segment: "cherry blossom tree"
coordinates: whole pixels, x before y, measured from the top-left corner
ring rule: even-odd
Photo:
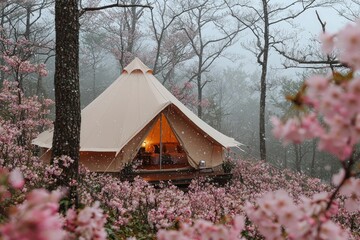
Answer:
[[[29,1],[7,1],[7,3],[1,3],[0,7],[2,11],[0,24],[1,30],[0,50],[3,56],[11,57],[16,56],[20,62],[28,62],[34,64],[46,63],[48,59],[52,57],[53,43],[51,35],[53,28],[53,24],[49,23],[43,16],[44,12],[47,12],[53,1],[47,0],[33,0]],[[36,91],[32,89],[36,88],[37,95],[44,94],[42,87],[42,79],[44,75],[25,74],[24,72],[14,71],[11,79],[2,72],[1,81],[2,81],[6,78],[9,80],[14,80],[18,82],[21,90],[26,92],[26,94],[30,95]],[[4,60],[0,58],[0,64],[5,64]],[[24,83],[24,78],[27,81]]]
[[[356,40],[360,37],[359,24],[350,24],[334,35],[326,34],[322,36],[325,54],[330,54],[332,50],[336,48],[339,60],[352,68],[349,74],[343,75],[339,73],[334,73],[328,76],[313,76],[306,81],[304,86],[295,97],[291,99],[293,103],[300,107],[309,107],[312,111],[308,113],[306,112],[295,118],[292,118],[283,123],[277,118],[273,118],[275,136],[283,139],[288,142],[300,143],[307,139],[319,138],[319,142],[318,146],[319,150],[326,151],[336,156],[340,161],[342,168],[338,174],[333,178],[333,184],[337,187],[334,192],[324,197],[325,211],[329,210],[334,202],[335,197],[339,193],[345,197],[345,208],[350,212],[359,211],[359,197],[357,192],[360,185],[359,179],[355,178],[359,173],[356,167],[356,163],[359,162],[358,156],[355,152],[355,147],[358,143],[360,139],[358,135],[359,103],[359,86],[360,80],[352,74],[360,68],[357,52],[359,51],[359,45]],[[325,223],[318,223],[319,227],[326,225]],[[338,228],[335,233],[340,234]],[[323,121],[318,120],[321,116]]]

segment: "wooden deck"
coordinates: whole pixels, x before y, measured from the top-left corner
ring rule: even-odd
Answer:
[[[153,185],[158,186],[161,182],[165,182],[171,180],[172,184],[182,188],[187,187],[191,182],[191,180],[203,177],[209,178],[213,182],[220,184],[218,185],[223,185],[227,183],[232,177],[232,173],[217,172],[213,172],[212,169],[206,169],[198,170],[191,168],[181,168],[177,169],[150,170],[149,169],[137,171],[123,175],[120,179],[131,181],[137,176],[139,176]]]

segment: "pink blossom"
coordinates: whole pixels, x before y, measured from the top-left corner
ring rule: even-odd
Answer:
[[[360,179],[358,179],[353,177],[346,180],[346,181],[340,190],[340,194],[346,197],[345,202],[345,209],[350,212],[355,212],[360,211]]]
[[[191,82],[185,82],[184,85],[185,88],[188,89],[193,89],[194,86],[193,85]]]
[[[10,172],[9,178],[9,182],[11,185],[13,187],[17,189],[21,189],[24,185],[25,182],[22,174],[19,169],[20,168],[17,168]]]
[[[320,40],[322,44],[322,50],[325,54],[329,54],[333,51],[334,47],[334,35],[333,35],[326,33],[321,33],[320,36]]]
[[[306,80],[305,83],[307,87],[307,91],[305,97],[304,95],[305,101],[305,102],[312,106],[317,107],[319,103],[319,99],[327,88],[329,84],[329,80],[325,77],[323,76],[315,75]]]
[[[175,240],[173,239],[180,240],[190,239],[209,240],[219,240],[223,239],[232,240],[237,240],[241,239],[241,232],[244,227],[244,218],[241,216],[236,216],[234,220],[227,226],[221,225],[215,225],[211,222],[202,220],[196,220],[192,226],[186,224],[182,224],[180,231],[168,230],[160,230],[157,234],[157,238],[160,240]]]
[[[284,124],[276,117],[272,117],[271,120],[274,126],[273,131],[274,136],[283,140],[285,144],[288,144],[289,142],[300,143],[304,141],[315,137],[321,135],[323,130],[320,124],[317,119],[315,114],[309,114],[300,119],[295,118],[287,120]]]
[[[307,88],[304,97],[304,104],[311,108],[311,113],[295,118],[291,118],[284,122],[272,117],[272,121],[274,126],[273,131],[275,137],[284,139],[284,143],[294,142],[299,143],[308,139],[319,138],[318,150],[319,149],[333,154],[343,161],[349,158],[352,153],[354,147],[360,140],[360,110],[359,106],[360,102],[360,79],[356,78],[350,81],[344,82],[340,85],[332,84],[324,77],[315,76],[306,81]],[[322,117],[323,121],[320,125],[317,117]]]
[[[103,210],[99,207],[100,203],[96,201],[91,207],[87,206],[83,209],[77,214],[73,209],[69,209],[66,216],[66,228],[70,234],[67,238],[74,239],[78,239],[90,240],[95,239],[102,240],[107,238],[107,234],[104,228],[104,224],[106,223],[106,215],[103,214]]]
[[[19,240],[17,239],[26,240],[34,239],[45,240],[59,240],[64,239],[65,233],[62,227],[62,221],[58,213],[58,203],[60,196],[59,192],[54,192],[50,193],[42,189],[30,191],[25,202],[17,207],[17,210],[10,215],[9,222],[0,227],[0,231],[4,239],[5,240]]]
[[[360,57],[359,59],[360,51],[360,23],[356,21],[356,24],[349,24],[339,31],[337,35],[336,47],[339,49],[339,60],[345,63],[356,69],[360,69]]]
[[[337,240],[348,239],[348,234],[342,229],[338,225],[331,221],[326,221],[325,223],[321,225],[319,237],[321,238],[319,239],[332,239]]]
[[[46,69],[46,65],[42,63],[37,66],[37,71],[40,76],[44,77],[48,75],[48,73]]]

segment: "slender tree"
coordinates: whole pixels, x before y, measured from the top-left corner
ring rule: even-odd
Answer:
[[[184,32],[180,30],[181,26],[181,21],[178,19],[187,12],[195,8],[197,6],[190,6],[181,1],[157,0],[154,3],[154,10],[151,11],[151,29],[155,43],[155,47],[153,53],[154,57],[153,64],[153,70],[154,74],[161,74],[162,83],[171,82],[173,78],[174,72],[176,67],[183,62],[192,58],[194,53],[189,45],[189,40]]]
[[[196,64],[192,71],[189,81],[195,81],[197,86],[198,102],[198,107],[197,112],[199,117],[201,118],[203,114],[203,89],[210,81],[209,79],[205,79],[204,73],[210,70],[210,68],[226,49],[234,43],[234,40],[240,31],[245,29],[241,28],[239,23],[229,24],[228,19],[226,19],[226,9],[224,9],[224,4],[213,0],[206,0],[204,1],[195,1],[196,7],[187,12],[186,17],[182,17],[182,29],[190,41],[190,44],[195,54]],[[209,37],[207,33],[209,29],[212,29],[212,33]]]
[[[141,43],[141,37],[143,37],[140,26],[141,21],[140,20],[143,15],[144,11],[144,7],[130,7],[132,8],[115,9],[117,8],[106,10],[100,19],[103,23],[102,28],[106,31],[107,37],[105,48],[113,54],[118,61],[121,70],[133,59],[134,55],[138,54],[138,49]],[[126,2],[133,5],[139,4],[142,1],[138,0],[133,0],[129,1],[120,1],[123,5]]]
[[[282,42],[286,37],[280,31],[276,30],[276,26],[280,24],[285,24],[298,17],[308,10],[321,6],[325,6],[333,2],[332,0],[327,1],[325,0],[318,1],[312,0],[302,1],[304,0],[292,0],[281,3],[269,0],[261,0],[260,8],[246,1],[237,1],[225,0],[232,16],[248,28],[255,38],[252,46],[243,46],[255,55],[261,68],[260,85],[260,99],[259,103],[260,107],[259,116],[259,128],[260,150],[260,159],[266,161],[266,142],[265,121],[267,85],[267,79],[269,60],[269,54],[271,49],[277,44]],[[271,32],[272,29],[277,32]]]
[[[82,66],[80,64],[80,69],[83,66],[88,74],[86,74],[86,78],[92,79],[91,94],[90,100],[94,100],[97,96],[97,73],[100,67],[102,66],[105,55],[105,50],[102,45],[103,40],[104,42],[105,35],[100,33],[101,34],[97,34],[89,32],[82,35],[81,39],[80,56],[80,63],[82,63]]]

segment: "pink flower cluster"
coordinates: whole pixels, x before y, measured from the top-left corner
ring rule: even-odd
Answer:
[[[305,83],[307,87],[306,92],[303,98],[306,105],[312,108],[313,112],[300,118],[293,118],[288,120],[284,123],[276,117],[271,118],[274,126],[273,131],[275,137],[283,139],[285,143],[291,142],[298,143],[308,139],[319,138],[319,142],[318,149],[324,150],[333,154],[341,160],[345,160],[349,158],[353,151],[354,147],[360,140],[360,78],[354,78],[349,81],[345,81],[340,84],[332,83],[330,78],[316,76],[308,79]],[[321,123],[319,119],[320,115],[323,118]]]
[[[189,222],[191,218],[192,214],[191,207],[189,199],[184,192],[180,190],[176,187],[172,185],[168,187],[162,188],[156,195],[156,203],[154,207],[148,212],[148,221],[151,227],[155,227],[157,229],[161,229],[173,227],[175,222]]]
[[[22,189],[24,185],[24,180],[23,176],[17,167],[16,169],[15,169],[9,173],[8,169],[4,168],[0,168],[0,207],[3,207],[2,202],[6,200],[11,198],[12,195],[9,190],[9,187],[15,190]]]
[[[350,179],[346,179],[340,189],[340,194],[344,199],[344,207],[348,212],[352,213],[359,213],[360,211],[360,179],[356,178],[348,178]],[[345,175],[345,172],[342,168],[339,173],[333,176],[333,182],[335,186],[339,186],[340,182],[344,179]]]
[[[100,202],[95,202],[91,207],[87,206],[78,213],[73,209],[68,209],[65,220],[65,228],[68,232],[67,239],[74,239],[93,240],[91,239],[103,240],[107,239],[107,234],[104,228],[106,221],[106,216],[103,211],[100,207]]]
[[[32,58],[36,49],[44,47],[44,45],[37,43],[32,42],[24,38],[19,38],[15,40],[9,39],[6,37],[7,33],[2,29],[0,29],[1,34],[0,38],[0,42],[3,47],[1,56],[0,56],[5,64],[0,66],[0,70],[7,74],[9,78],[12,77],[11,75],[19,77],[23,75],[26,75],[35,73],[41,76],[46,76],[48,73],[44,63],[36,64],[32,62]],[[19,81],[19,79],[14,79],[15,81]]]
[[[2,57],[7,65],[1,66],[1,68],[4,72],[9,73],[12,71],[15,71],[21,74],[27,74],[36,72],[37,73],[41,76],[47,76],[48,73],[46,69],[46,65],[44,64],[40,64],[36,65],[29,62],[31,61],[25,61],[16,56],[9,56],[3,55]]]
[[[271,120],[274,127],[273,132],[274,136],[280,139],[283,139],[284,144],[290,143],[290,141],[296,143],[300,143],[307,139],[311,139],[318,136],[322,133],[322,127],[318,124],[317,118],[315,114],[310,114],[305,116],[301,119],[295,118],[290,119],[284,123],[279,119],[275,117],[272,117]]]
[[[279,191],[266,193],[263,197],[258,199],[255,206],[249,203],[245,207],[246,214],[253,223],[257,226],[260,233],[268,239],[282,239],[282,236],[287,236],[291,239],[348,239],[348,233],[329,219],[329,218],[337,212],[337,207],[334,203],[331,208],[327,210],[328,194],[326,193],[315,194],[312,199],[302,197],[300,204],[296,205],[288,194],[283,190],[277,190]]]
[[[64,193],[57,191],[49,192],[43,189],[35,189],[28,193],[25,200],[22,204],[16,205],[10,213],[6,222],[0,226],[0,236],[5,240],[29,240],[33,239],[46,240],[79,239],[89,240],[96,239],[102,240],[107,238],[107,234],[104,228],[106,221],[106,216],[101,208],[99,208],[99,202],[95,202],[91,207],[86,207],[77,213],[72,209],[68,209],[65,220],[59,213],[59,202]],[[0,169],[0,207],[5,199],[9,199],[11,195],[8,189],[9,186],[15,189],[23,188],[24,180],[20,171],[17,168],[9,173],[6,169]]]
[[[231,240],[237,240],[241,239],[241,232],[244,228],[245,224],[244,218],[241,216],[237,216],[227,225],[216,225],[209,221],[203,220],[199,220],[195,221],[193,225],[182,224],[179,231],[170,230],[168,231],[164,230],[160,230],[157,234],[158,240],[186,240],[190,239],[203,240],[220,240],[224,239]]]
[[[336,34],[332,34],[324,33],[321,38],[323,45],[323,51],[329,55],[335,48],[338,52],[338,56],[340,61],[347,64],[356,70],[360,70],[360,56],[359,58],[360,50],[360,21],[358,21],[354,24],[349,24],[342,29]]]
[[[360,208],[360,180],[355,177],[354,166],[359,159],[354,153],[355,147],[360,141],[360,78],[355,74],[360,68],[360,21],[355,24],[347,26],[334,35],[325,34],[321,36],[323,43],[323,50],[328,54],[337,48],[339,60],[352,68],[350,74],[344,75],[334,72],[330,77],[314,76],[305,81],[305,92],[299,92],[298,101],[313,112],[296,118],[288,119],[285,123],[276,118],[271,119],[274,125],[273,133],[276,137],[281,138],[286,142],[300,143],[306,139],[319,138],[318,148],[337,156],[341,161],[342,169],[333,178],[333,182],[336,187],[332,194],[316,194],[311,198],[304,198],[297,207],[292,206],[293,212],[300,211],[298,223],[290,226],[296,227],[294,231],[281,222],[281,214],[287,214],[278,209],[271,208],[271,202],[275,203],[281,201],[274,195],[268,194],[265,200],[266,206],[250,207],[249,215],[256,213],[252,217],[252,221],[261,226],[267,217],[271,220],[273,224],[278,223],[285,228],[289,236],[295,239],[348,239],[347,233],[338,225],[331,221],[330,217],[338,211],[338,206],[344,205],[343,211],[348,212],[352,223],[358,221],[358,216]],[[274,230],[272,237],[276,238],[284,233],[276,226],[272,226]],[[257,214],[262,214],[262,217],[257,218]],[[356,222],[354,228],[359,228]],[[265,212],[270,209],[270,214]],[[339,197],[336,202],[336,195]]]
[[[171,93],[180,101],[185,105],[190,108],[193,108],[197,106],[197,98],[196,96],[193,92],[194,85],[193,84],[189,82],[186,82],[182,85],[177,85],[173,83],[170,89]]]
[[[179,202],[179,207],[183,208],[181,202],[189,201],[191,218],[181,220],[189,226],[198,219],[206,219],[214,223],[221,223],[225,217],[234,217],[238,215],[248,216],[250,220],[243,230],[248,237],[255,239],[261,238],[260,234],[268,239],[278,235],[282,240],[284,235],[293,237],[290,239],[316,239],[317,234],[321,235],[324,239],[331,234],[339,239],[357,239],[348,235],[348,230],[356,232],[360,223],[357,213],[350,213],[342,208],[343,202],[342,197],[333,202],[328,210],[326,209],[329,201],[329,192],[333,189],[329,186],[324,184],[318,179],[309,178],[304,175],[286,170],[280,170],[262,162],[254,163],[243,160],[238,162],[234,172],[233,184],[221,188],[205,182],[194,181],[190,186],[188,193],[175,198],[165,200],[175,202],[168,205],[170,211]],[[152,218],[148,220],[159,224],[154,226],[162,228],[169,225],[161,226],[162,222],[168,223],[168,219],[158,219]],[[160,231],[165,237],[184,236],[180,233]],[[158,213],[162,218],[166,218],[166,209],[161,208]],[[349,192],[353,200],[356,189],[352,187],[353,191]],[[161,197],[156,197],[157,201],[161,202]],[[148,214],[156,216],[151,210]],[[359,206],[352,203],[352,207]],[[318,226],[321,231],[316,231]],[[170,225],[171,228],[176,225]]]
[[[63,230],[62,219],[58,212],[59,206],[58,202],[62,194],[60,192],[56,191],[50,193],[45,190],[38,189],[30,192],[23,204],[17,206],[15,211],[10,214],[8,222],[0,227],[0,231],[4,240],[16,240],[20,239],[25,240],[35,239],[44,240],[60,240],[64,239],[66,232]]]
[[[50,185],[56,183],[59,177],[62,173],[63,172],[63,168],[60,166],[68,167],[74,160],[69,157],[64,155],[53,160],[53,164],[45,166],[45,171],[44,176],[47,180],[47,184]]]
[[[360,141],[360,77],[354,77],[341,82],[333,80],[333,76],[326,77],[320,76],[314,76],[305,81],[306,91],[302,99],[305,105],[311,108],[313,112],[298,119],[294,118],[290,119],[284,123],[277,118],[271,118],[274,126],[273,132],[276,137],[284,139],[285,142],[292,142],[299,143],[305,140],[315,138],[319,138],[319,142],[318,149],[324,150],[333,154],[341,160],[348,159],[352,153],[355,145]],[[348,25],[335,35],[326,34],[322,36],[323,46],[327,54],[335,48],[339,50],[339,59],[353,68],[355,71],[360,70],[360,21],[353,25]],[[323,118],[320,124],[319,117]]]
[[[33,183],[38,179],[38,175],[43,174],[42,163],[38,158],[32,156],[32,151],[34,151],[34,147],[31,142],[39,133],[41,130],[50,126],[52,122],[45,117],[49,112],[48,108],[54,102],[50,100],[39,101],[37,97],[26,97],[20,90],[15,82],[4,81],[2,89],[0,91],[0,105],[2,105],[0,119],[0,165],[12,169],[18,167],[24,175],[26,179],[31,180],[27,183]]]
[[[18,168],[15,168],[14,170],[10,172],[8,180],[11,186],[16,189],[21,189],[24,185],[25,182],[22,174]]]
[[[8,56],[4,55],[3,58],[4,60],[10,67],[15,69],[21,73],[26,73],[35,72],[36,68],[35,66],[28,61],[24,61],[19,58],[16,56]]]
[[[189,197],[192,214],[194,219],[201,219],[211,221],[216,223],[221,221],[222,217],[227,216],[232,214],[230,213],[239,213],[234,209],[234,205],[232,205],[233,196],[229,193],[225,187],[219,187],[209,183],[204,180],[198,181],[193,181],[189,187],[188,197]],[[208,204],[203,204],[205,202]]]

